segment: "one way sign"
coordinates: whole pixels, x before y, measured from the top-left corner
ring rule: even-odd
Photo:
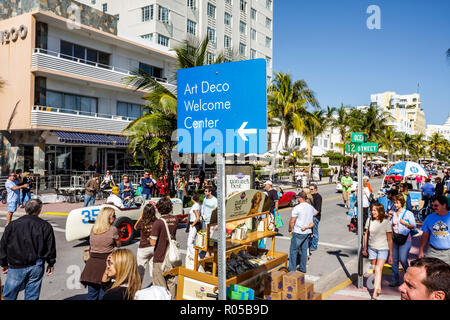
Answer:
[[[177,125],[178,151],[184,153],[265,153],[267,149],[267,99],[266,76],[266,62],[263,58],[237,62],[233,62],[179,70],[177,76]]]

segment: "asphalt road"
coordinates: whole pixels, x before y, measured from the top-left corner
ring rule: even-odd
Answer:
[[[319,192],[323,198],[322,218],[319,227],[319,248],[312,256],[307,268],[307,280],[314,282],[316,291],[323,292],[342,281],[356,271],[345,265],[355,259],[357,254],[357,237],[354,233],[350,233],[347,228],[350,219],[347,215],[343,203],[341,193],[336,193],[335,184],[319,186]],[[85,241],[74,241],[69,243],[65,239],[65,232],[66,216],[50,215],[42,214],[42,218],[50,222],[54,228],[57,245],[57,261],[55,267],[55,273],[51,276],[44,276],[40,299],[43,300],[84,299],[87,291],[79,282],[79,278],[84,266],[82,255],[83,249],[89,244]],[[290,242],[288,230],[288,224],[291,214],[292,208],[280,209],[280,214],[285,226],[279,230],[275,245],[277,251],[288,253]],[[180,228],[177,233],[177,239],[184,255],[186,248],[187,234],[184,229]],[[381,187],[381,179],[374,179],[370,182],[375,192]],[[140,241],[136,238],[133,243],[126,247],[136,253]],[[0,212],[0,236],[4,230],[5,214]],[[149,286],[151,282],[151,278],[147,271],[144,278],[143,287]],[[3,284],[6,276],[2,274],[1,278]],[[23,300],[23,291],[18,297]],[[271,246],[268,240],[267,247]]]

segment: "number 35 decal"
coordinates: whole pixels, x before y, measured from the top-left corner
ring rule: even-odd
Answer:
[[[80,213],[84,217],[82,221],[85,224],[91,223],[95,221],[99,211],[101,210],[99,209],[94,209],[90,210],[84,210]]]

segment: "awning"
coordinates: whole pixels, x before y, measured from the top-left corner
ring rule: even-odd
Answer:
[[[114,145],[114,141],[110,139],[107,135],[98,134],[94,134],[74,132],[55,131],[53,132],[57,135],[60,142],[69,143],[87,144],[108,145]]]
[[[127,137],[122,136],[112,135],[107,137],[116,145],[123,146],[128,146],[129,142]]]

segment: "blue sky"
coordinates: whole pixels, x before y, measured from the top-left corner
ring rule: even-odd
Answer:
[[[386,1],[374,0],[274,0],[274,35],[273,62],[274,72],[290,72],[295,79],[304,79],[315,92],[322,107],[346,105],[368,105],[370,101],[370,94],[392,91],[402,94],[409,94],[417,92],[417,84],[421,83],[419,90],[427,124],[443,124],[450,113],[450,65],[445,56],[446,50],[450,48],[450,0],[390,0]],[[381,12],[381,30],[368,30],[366,22],[371,15],[365,12],[370,5],[378,5]]]

